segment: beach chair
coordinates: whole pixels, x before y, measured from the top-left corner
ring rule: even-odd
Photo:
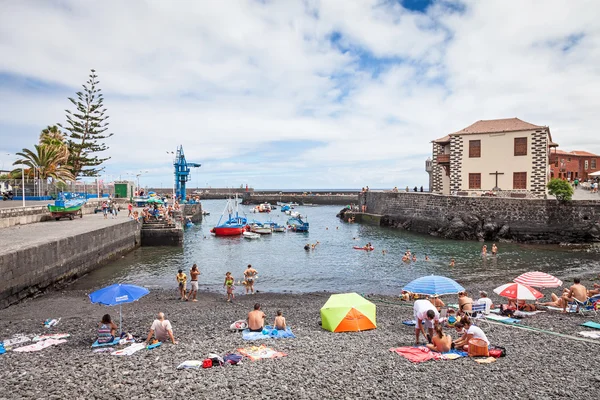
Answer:
[[[600,302],[600,295],[596,295],[587,299],[584,303],[576,299],[571,303],[569,305],[576,308],[576,312],[580,313],[581,315],[585,315],[586,311],[592,313],[596,316],[598,315],[597,310],[598,306],[595,304]]]
[[[485,313],[486,309],[486,304],[472,304],[472,310],[465,312],[471,319],[475,325],[479,325],[485,323],[489,329],[491,326],[487,320]]]

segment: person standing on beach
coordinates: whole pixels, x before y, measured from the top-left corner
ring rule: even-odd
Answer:
[[[247,295],[250,291],[253,295],[254,293],[254,283],[257,273],[257,272],[249,263],[244,273],[245,283],[246,289],[246,293]]]
[[[492,256],[496,256],[498,251],[498,249],[495,243],[493,243],[491,251],[492,252]]]
[[[226,288],[227,298],[227,302],[233,301],[234,297],[234,286],[233,286],[235,281],[231,274],[231,272],[227,272],[225,277],[224,286]]]
[[[176,279],[178,283],[179,290],[181,298],[182,301],[187,300],[186,295],[187,277],[185,273],[180,269],[177,274]]]
[[[193,303],[197,301],[196,296],[197,298],[198,286],[198,276],[200,275],[200,271],[198,269],[197,264],[193,264],[193,265],[190,271],[191,287],[190,294],[189,292],[188,299],[192,298]]]
[[[416,320],[415,331],[416,340],[414,344],[419,345],[419,337],[421,332],[427,339],[430,343],[433,336],[434,326],[439,323],[439,313],[434,305],[428,299],[422,299],[414,301],[414,319]],[[425,329],[429,330],[426,334]]]

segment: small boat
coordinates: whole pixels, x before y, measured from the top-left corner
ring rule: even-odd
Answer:
[[[300,219],[304,217],[298,212],[294,211],[293,211],[288,214],[293,218],[298,218]]]
[[[253,212],[261,212],[259,213],[265,212],[269,213],[272,209],[270,204],[268,203],[264,203],[260,204],[255,207],[254,206]]]
[[[288,219],[287,223],[290,230],[297,232],[308,232],[309,228],[309,223],[304,221],[299,217],[293,217],[289,219]]]
[[[239,216],[237,197],[236,194],[235,205],[235,210],[230,198],[228,200],[226,206],[217,224],[210,232],[218,236],[237,236],[242,235],[247,225],[247,218]],[[227,211],[228,215],[228,219],[222,223],[221,222]]]
[[[209,212],[205,210],[203,210],[202,213],[203,216],[207,216],[210,215],[210,212]]]
[[[250,224],[250,231],[259,234],[271,234],[272,230],[270,226],[267,226],[262,223],[256,221],[252,221]]]
[[[292,208],[288,205],[282,205],[280,211],[283,212],[289,211]]]
[[[374,246],[366,247],[353,246],[353,249],[357,250],[372,251],[374,250]]]
[[[280,225],[275,222],[269,221],[264,223],[265,226],[270,226],[273,232],[285,232],[286,230],[285,226]]]
[[[86,199],[77,197],[69,197],[62,194],[55,202],[54,204],[48,204],[48,209],[51,214],[51,217],[56,219],[57,221],[61,218],[65,217],[73,220],[76,215],[83,218],[82,207],[86,203]]]
[[[257,233],[246,231],[245,230],[242,234],[244,238],[249,239],[256,239],[260,238],[261,235]]]

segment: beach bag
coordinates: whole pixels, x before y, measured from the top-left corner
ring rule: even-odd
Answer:
[[[489,357],[488,343],[483,340],[474,338],[474,339],[469,340],[468,345],[468,357]]]
[[[209,358],[205,359],[204,359],[202,363],[202,368],[211,368],[212,366],[212,360]]]
[[[491,346],[489,349],[489,356],[497,358],[504,357],[506,356],[506,350],[504,347],[498,346]]]
[[[236,365],[240,363],[243,357],[244,356],[242,356],[238,354],[227,354],[224,358],[225,363],[230,363],[228,364]]]

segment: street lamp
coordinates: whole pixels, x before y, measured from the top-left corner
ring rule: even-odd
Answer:
[[[140,191],[140,176],[145,173],[146,173],[150,172],[146,170],[147,171],[141,171],[137,174],[136,174],[138,190],[138,195]]]

